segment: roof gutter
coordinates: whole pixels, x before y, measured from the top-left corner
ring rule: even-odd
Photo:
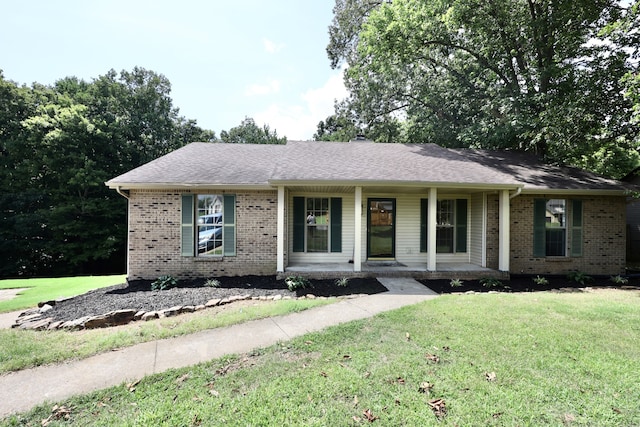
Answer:
[[[509,199],[512,199],[520,195],[522,191],[522,186],[519,186],[515,191],[515,192],[510,194],[509,197]]]
[[[123,191],[120,186],[116,186],[118,187],[115,187],[116,192],[120,195],[128,200],[130,199],[129,194],[123,192]]]

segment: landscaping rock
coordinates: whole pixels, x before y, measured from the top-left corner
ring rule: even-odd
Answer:
[[[85,320],[85,322],[81,325],[86,329],[91,329],[114,326],[118,326],[126,324],[132,321],[136,313],[136,310],[120,310],[97,316],[93,316]]]
[[[207,303],[205,305],[206,308],[213,307],[219,305],[222,300],[221,298],[217,298],[207,301]]]
[[[141,318],[141,320],[146,321],[154,320],[159,318],[159,316],[158,312],[154,311],[150,312],[146,312]]]
[[[44,305],[40,307],[39,312],[42,314],[47,313],[45,312],[49,311],[53,309],[53,306],[48,304],[44,304]]]

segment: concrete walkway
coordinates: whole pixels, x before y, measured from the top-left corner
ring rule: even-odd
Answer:
[[[229,354],[245,353],[257,348],[265,347],[334,325],[373,316],[380,313],[434,298],[437,294],[413,279],[407,278],[378,278],[389,291],[384,293],[343,300],[339,302],[283,316],[253,321],[228,327],[209,330],[185,336],[140,344],[119,350],[101,354],[82,360],[24,370],[0,376],[0,417],[6,417],[12,413],[23,412],[43,402],[56,402],[77,395],[137,380],[147,375],[158,373],[174,368],[184,367],[211,360]]]

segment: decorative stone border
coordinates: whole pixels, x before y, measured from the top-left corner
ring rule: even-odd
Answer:
[[[270,296],[253,296],[248,294],[212,299],[201,305],[176,306],[161,310],[148,312],[128,309],[119,310],[100,315],[83,317],[68,321],[56,321],[51,317],[47,317],[47,312],[54,308],[56,303],[68,300],[66,299],[38,303],[38,308],[27,310],[19,315],[12,327],[25,330],[76,330],[101,328],[124,325],[134,321],[148,321],[156,319],[176,316],[180,314],[194,312],[239,301],[251,300],[258,301],[267,301],[290,300],[295,298],[288,296],[283,296],[279,294]],[[311,293],[295,299],[329,299],[326,297],[317,297]],[[360,297],[367,294],[357,294],[337,297],[339,299],[348,299]]]

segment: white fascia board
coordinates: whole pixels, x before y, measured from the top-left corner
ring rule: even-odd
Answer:
[[[489,190],[515,190],[523,185],[519,184],[469,183],[443,182],[427,182],[405,181],[347,181],[309,180],[299,181],[277,180],[269,180],[269,183],[274,186],[284,185],[288,187],[317,186],[356,186],[364,188],[369,187],[398,187],[421,188],[429,188],[433,187],[443,189],[466,189]]]
[[[133,190],[143,190],[147,189],[151,190],[166,189],[178,189],[183,190],[187,189],[192,190],[206,189],[245,190],[272,190],[275,188],[268,184],[230,184],[196,183],[122,183],[106,182],[105,185],[112,189]]]
[[[585,189],[541,189],[527,190],[525,186],[520,194],[525,195],[570,195],[613,196],[625,196],[628,194],[628,190],[623,189],[617,190]]]

